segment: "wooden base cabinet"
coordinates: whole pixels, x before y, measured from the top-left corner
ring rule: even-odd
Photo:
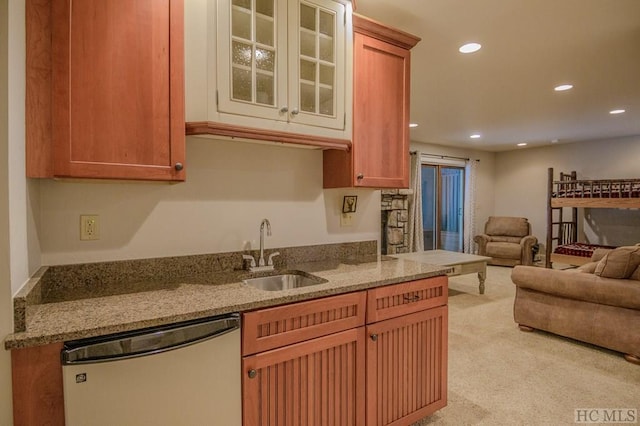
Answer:
[[[448,277],[443,276],[376,288],[368,291],[367,304],[367,426],[407,426],[446,406],[447,400],[448,318]]]
[[[447,399],[447,306],[436,308],[379,322],[367,326],[367,420],[367,426],[400,425],[409,425],[431,414],[446,405]]]
[[[445,406],[447,401],[447,276],[443,276],[380,287],[374,289],[259,310],[243,314],[243,422],[244,426],[309,425],[380,426],[384,425],[407,426]]]
[[[354,426],[364,424],[364,402],[361,396],[365,388],[364,362],[365,333],[364,326],[243,358],[243,372],[246,376],[243,381],[243,425],[267,426],[288,425],[295,426],[318,425]]]

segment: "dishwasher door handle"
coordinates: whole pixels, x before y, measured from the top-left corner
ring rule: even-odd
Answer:
[[[112,361],[146,356],[184,347],[211,339],[240,328],[240,314],[231,314],[226,316],[186,322],[123,333],[117,335],[66,342],[61,353],[62,365],[83,364]]]

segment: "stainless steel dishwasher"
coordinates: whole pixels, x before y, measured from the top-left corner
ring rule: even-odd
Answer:
[[[241,378],[240,321],[238,313],[225,316],[181,323],[103,337],[66,342],[62,353],[65,418],[67,426],[129,425],[133,426],[184,425],[200,426],[204,425],[241,426]]]

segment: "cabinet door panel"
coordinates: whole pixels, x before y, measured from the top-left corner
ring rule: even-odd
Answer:
[[[410,51],[355,32],[354,63],[354,138],[353,153],[354,159],[353,180],[356,186],[373,187],[389,187],[393,188],[408,187],[409,149],[408,125],[409,121],[410,59]]]
[[[217,86],[218,111],[250,117],[259,117],[271,120],[287,121],[287,114],[279,110],[287,105],[286,94],[286,70],[287,62],[286,39],[286,20],[281,17],[286,16],[287,0],[260,0],[255,2],[235,0],[217,0],[217,68],[216,72]]]
[[[356,292],[281,306],[277,306],[243,314],[243,355],[248,355],[333,333],[364,325],[365,320],[366,298],[366,292]]]
[[[289,68],[289,105],[298,112],[290,115],[290,121],[309,125],[339,129],[345,129],[345,103],[344,99],[345,81],[345,35],[346,24],[345,20],[346,6],[331,0],[314,0],[290,2],[289,24],[290,42],[289,50],[291,57]]]
[[[447,402],[447,374],[448,320],[447,307],[443,306],[380,322],[367,326],[367,406],[367,425],[373,426],[392,425],[396,426],[410,424],[428,415],[445,406]]]
[[[54,172],[55,176],[184,180],[184,172],[174,168],[176,162],[184,163],[183,4],[181,0],[115,0],[106,2],[99,0],[52,0],[52,65]]]
[[[338,426],[349,425],[355,426],[364,424],[364,408],[365,376],[364,369],[365,355],[364,351],[365,341],[364,326],[342,332],[250,356],[243,358],[243,424],[249,426],[285,425],[300,426],[324,425],[331,424]]]
[[[430,278],[376,288],[367,291],[367,324],[428,309],[430,308],[447,304],[448,294],[448,278],[444,276]]]

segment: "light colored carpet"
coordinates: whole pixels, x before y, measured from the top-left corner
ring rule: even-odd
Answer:
[[[640,411],[640,366],[626,362],[621,354],[540,331],[529,333],[520,331],[513,320],[513,304],[515,288],[510,279],[512,268],[488,266],[485,295],[478,294],[478,282],[475,274],[449,278],[449,353],[448,406],[415,425],[574,425],[575,408],[632,408]]]

